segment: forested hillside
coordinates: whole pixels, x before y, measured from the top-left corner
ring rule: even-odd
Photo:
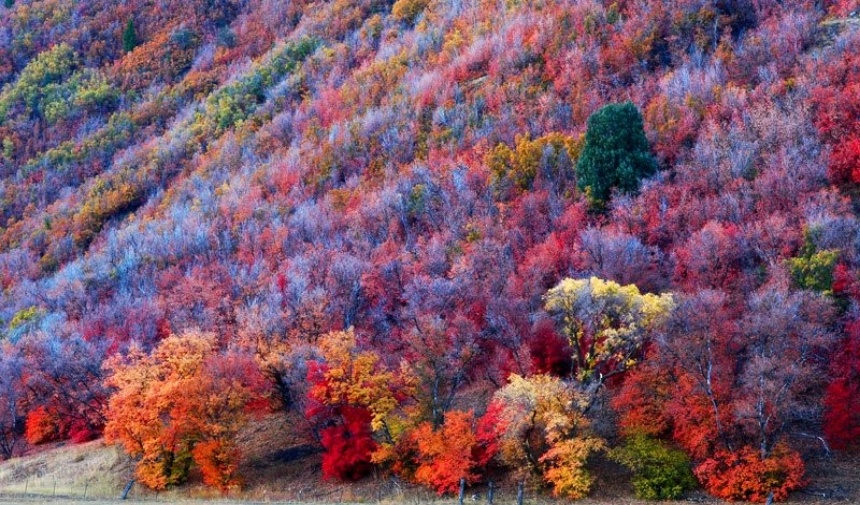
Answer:
[[[324,478],[354,480],[388,474],[447,494],[499,475],[564,498],[588,496],[598,455],[626,466],[640,498],[677,498],[696,488],[729,500],[781,500],[807,484],[804,462],[860,448],[860,12],[855,0],[128,0],[5,0],[0,15],[0,457],[12,458],[50,442],[106,438],[136,459],[138,481],[156,490],[181,484],[192,474],[222,491],[242,486],[238,432],[272,412],[285,413],[284,436],[302,437],[322,452]]]

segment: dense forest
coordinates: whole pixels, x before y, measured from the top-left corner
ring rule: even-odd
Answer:
[[[499,474],[567,499],[587,496],[594,482],[596,454],[628,467],[637,496],[674,499],[697,487],[726,500],[779,501],[806,485],[805,461],[860,447],[860,4],[851,0],[268,0],[4,0],[0,22],[0,459],[12,458],[58,440],[78,443],[103,437],[135,458],[137,481],[156,490],[179,485],[197,468],[206,484],[224,490],[241,487],[239,431],[266,415],[283,414],[283,429],[319,447],[324,478],[356,480],[383,473],[445,493]]]

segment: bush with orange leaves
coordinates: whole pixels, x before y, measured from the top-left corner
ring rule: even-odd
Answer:
[[[105,437],[108,442],[121,445],[127,453],[138,460],[136,475],[139,481],[148,487],[159,490],[185,481],[193,463],[199,465],[206,484],[225,491],[241,484],[237,471],[239,455],[234,439],[246,421],[246,406],[259,394],[254,389],[258,372],[252,358],[229,354],[219,355],[215,337],[210,334],[188,333],[166,338],[149,355],[136,346],[124,357],[113,357],[106,365],[109,375],[107,383],[117,390],[108,403]]]
[[[789,492],[803,487],[805,467],[801,456],[795,451],[783,445],[778,445],[771,453],[763,457],[760,451],[751,447],[744,447],[735,451],[722,450],[696,467],[694,473],[709,493],[719,498],[732,501],[766,502],[770,498],[776,501],[786,500]]]
[[[28,443],[35,445],[56,441],[61,438],[61,422],[57,414],[52,412],[46,407],[40,406],[27,413],[25,424],[25,437]]]
[[[205,485],[225,490],[241,485],[241,481],[238,477],[238,465],[241,458],[241,453],[232,440],[220,439],[213,439],[197,443],[192,452],[193,459],[199,465]]]
[[[440,495],[458,490],[460,479],[464,479],[469,483],[474,483],[480,479],[482,471],[494,456],[498,447],[498,408],[492,407],[482,418],[476,419],[473,412],[451,411],[446,414],[443,425],[435,429],[430,422],[421,423],[409,436],[414,447],[414,461],[417,465],[413,477],[415,482],[434,488]]]

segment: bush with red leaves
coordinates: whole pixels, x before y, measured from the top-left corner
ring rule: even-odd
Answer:
[[[571,357],[572,351],[564,338],[556,332],[554,325],[551,320],[543,320],[536,324],[533,337],[529,343],[529,349],[534,372],[540,374],[548,374],[560,377],[568,376],[572,369],[572,361]]]
[[[843,449],[860,447],[860,320],[856,320],[846,325],[846,337],[832,366],[832,380],[825,391],[825,404],[824,431],[828,441],[835,449]]]
[[[62,434],[59,427],[60,422],[59,418],[56,414],[51,412],[45,407],[37,407],[29,412],[26,417],[25,426],[25,438],[29,444],[36,445],[53,442],[62,438]]]
[[[762,458],[759,450],[751,447],[745,447],[736,451],[722,450],[696,467],[694,472],[699,480],[709,493],[719,498],[732,501],[740,500],[760,503],[766,501],[771,494],[776,501],[785,500],[791,491],[801,488],[804,484],[804,462],[798,453],[784,446],[777,446],[767,457]]]
[[[63,419],[62,415],[49,406],[41,406],[32,410],[27,414],[25,422],[25,438],[32,446],[64,440],[68,440],[76,444],[98,439],[101,435],[103,426],[93,424],[83,419]]]
[[[378,446],[372,437],[370,422],[371,416],[367,409],[344,406],[338,409],[343,423],[327,427],[321,431],[322,444],[325,450],[322,463],[323,474],[325,478],[334,478],[344,480],[358,480],[369,474],[373,467],[371,456]]]

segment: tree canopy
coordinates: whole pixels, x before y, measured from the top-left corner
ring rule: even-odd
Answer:
[[[598,203],[606,202],[614,189],[628,193],[638,190],[641,180],[655,174],[657,166],[644,131],[642,115],[634,104],[630,101],[605,105],[588,118],[584,147],[576,166],[577,184],[580,189],[587,192]]]

